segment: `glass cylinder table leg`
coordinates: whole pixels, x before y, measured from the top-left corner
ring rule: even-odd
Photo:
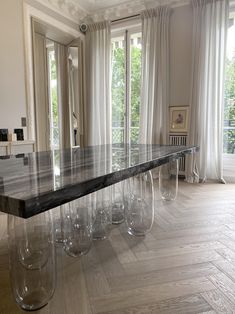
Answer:
[[[178,191],[178,170],[179,166],[178,163],[178,159],[176,160],[172,160],[165,164],[160,167],[159,176],[159,188],[162,199],[169,201],[174,200],[176,199]]]
[[[92,228],[93,238],[95,240],[102,240],[107,238],[109,233],[111,224],[112,224],[112,196],[111,187],[107,187],[107,188],[102,189],[93,194],[93,224]]]
[[[63,216],[64,216],[63,221],[64,245],[64,250],[69,256],[74,257],[78,257],[87,254],[91,247],[92,243],[92,212],[91,195],[87,195],[72,202],[65,208],[64,207]]]
[[[126,218],[127,230],[129,234],[137,236],[143,236],[151,230],[154,218],[154,198],[153,181],[152,176],[150,171],[143,173],[129,179],[130,193],[128,203],[128,207],[126,213]]]
[[[112,192],[112,224],[116,224],[114,225],[121,224],[123,221],[124,223],[124,182],[122,181],[111,186]]]
[[[53,219],[55,235],[55,242],[58,244],[63,244],[64,240],[63,229],[63,210],[69,205],[67,204],[63,205],[61,205],[61,206],[54,209],[53,210]]]
[[[48,212],[33,217],[26,220],[14,216],[8,215],[8,229],[9,255],[10,275],[12,290],[16,301],[21,308],[25,310],[32,311],[37,310],[45,306],[53,296],[55,290],[56,280],[56,262],[54,242],[54,234],[51,214]]]

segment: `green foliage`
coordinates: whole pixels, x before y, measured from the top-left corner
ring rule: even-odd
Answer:
[[[117,48],[113,50],[112,69],[112,123],[113,127],[124,127],[124,123],[125,101],[125,53],[123,48]]]
[[[56,63],[54,57],[54,52],[50,52],[49,56],[50,58],[49,66],[50,76],[51,79],[50,86],[52,113],[52,117],[51,117],[53,125],[52,132],[51,137],[52,135],[51,142],[52,146],[55,147],[59,147],[59,119],[58,104],[57,85],[55,84],[57,80],[57,74]]]
[[[52,80],[56,80],[57,79],[56,68],[56,61],[52,59],[51,60],[51,70],[50,68],[51,72],[51,78]]]
[[[131,66],[131,115],[132,121],[131,125],[134,126],[138,127],[139,125],[139,121],[140,115],[139,117],[140,108],[140,104],[141,74],[141,49],[140,49],[136,47],[132,47],[131,52],[131,61],[132,59]]]
[[[131,142],[134,143],[138,143],[139,132],[140,112],[140,106],[141,84],[141,49],[137,47],[132,47],[131,50]]]
[[[224,124],[225,128],[224,133],[224,152],[227,153],[234,153],[235,149],[235,52],[234,55],[232,59],[231,60],[227,59],[226,58],[225,79],[225,98],[224,119]]]
[[[126,86],[125,77],[125,52],[123,48],[116,48],[113,50],[112,69],[112,115],[113,137],[113,142],[116,143],[124,142],[124,133],[125,111],[125,84]],[[131,143],[138,143],[139,129],[139,122],[140,100],[141,73],[141,49],[137,47],[131,47],[131,87],[130,85],[131,93]]]
[[[58,105],[57,92],[57,88],[56,86],[51,89],[52,105],[53,122],[53,126],[56,127],[58,127]]]

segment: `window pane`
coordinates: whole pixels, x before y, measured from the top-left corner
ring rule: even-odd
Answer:
[[[225,71],[225,97],[224,118],[224,153],[235,154],[235,25],[231,25],[228,31],[227,48],[226,64]]]
[[[125,116],[125,59],[124,40],[124,36],[120,36],[112,39],[112,143],[124,143],[124,139],[125,133],[124,134]]]
[[[141,41],[141,33],[131,34],[131,85],[130,83],[131,89],[131,102],[130,133],[131,143],[135,143],[134,144],[138,143],[139,132],[140,112],[140,102],[141,80],[141,54],[142,50]]]
[[[59,143],[60,145],[59,138],[59,128],[53,128],[52,130],[53,134],[53,138],[52,147],[55,148],[59,148]]]

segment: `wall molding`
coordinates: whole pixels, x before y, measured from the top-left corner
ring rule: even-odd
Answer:
[[[133,1],[130,1],[114,6],[94,12],[93,12],[86,17],[86,19],[91,19],[95,22],[97,22],[101,20],[113,20],[133,15],[138,14],[142,11],[145,10],[163,5],[169,5],[173,8],[181,6],[188,5],[190,2],[190,0],[154,0],[156,1],[150,0],[137,0]]]

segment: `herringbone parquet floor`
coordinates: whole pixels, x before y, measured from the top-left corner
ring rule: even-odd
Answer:
[[[137,238],[127,235],[124,226],[113,228],[109,240],[94,243],[93,247],[89,254],[78,260],[68,257],[58,248],[58,279],[56,292],[49,305],[36,313],[47,314],[148,314],[152,314],[235,313],[235,184],[207,184],[191,185],[181,182],[179,195],[176,202],[163,202],[157,195],[156,204],[155,222],[151,233],[144,238]],[[6,215],[0,215],[0,314],[13,314],[22,313],[15,304],[10,292],[6,235]]]

